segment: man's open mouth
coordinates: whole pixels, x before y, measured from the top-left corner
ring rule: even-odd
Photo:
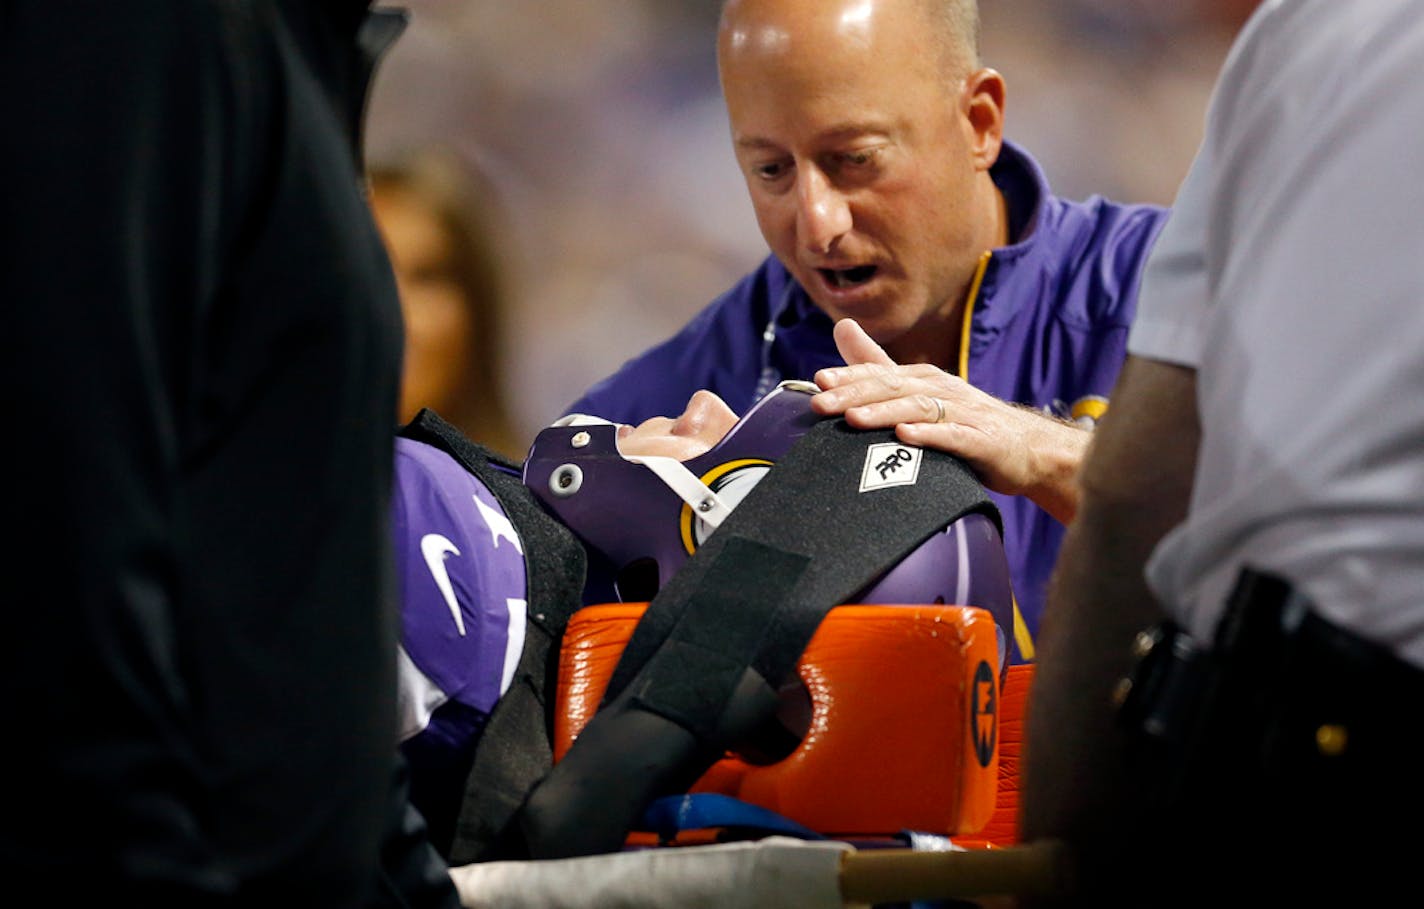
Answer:
[[[877,267],[873,265],[866,265],[843,269],[818,269],[828,284],[834,288],[841,289],[856,287],[869,281],[876,273]]]

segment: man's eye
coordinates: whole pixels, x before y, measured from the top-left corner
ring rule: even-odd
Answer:
[[[843,153],[840,160],[845,164],[854,167],[860,167],[872,164],[876,160],[878,149],[864,149]]]
[[[773,181],[778,179],[784,175],[787,171],[787,166],[782,162],[774,162],[770,163],[758,164],[752,166],[753,173],[760,179],[764,181]]]

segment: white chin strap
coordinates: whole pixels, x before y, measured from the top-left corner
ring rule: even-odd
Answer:
[[[712,528],[717,528],[731,511],[731,507],[702,482],[677,459],[663,456],[623,456],[625,461],[647,467],[651,471],[683,501],[690,507],[695,515]],[[618,425],[607,420],[582,414],[570,414],[554,422],[552,426]]]
[[[628,462],[645,466],[657,476],[693,510],[693,514],[712,528],[718,527],[732,510],[721,498],[702,482],[677,459],[663,456],[646,456],[634,457],[624,456]]]

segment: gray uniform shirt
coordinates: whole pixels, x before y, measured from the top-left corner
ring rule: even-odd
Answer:
[[[1314,599],[1324,616],[1386,645],[1424,667],[1424,79],[1424,6],[1415,0],[1278,0],[1261,5],[1232,50],[1210,107],[1205,139],[1147,267],[1129,353],[1195,367],[1203,435],[1189,518],[1162,541],[1147,566],[1153,591],[1197,634],[1210,637],[1239,569],[1246,564],[1285,575]]]

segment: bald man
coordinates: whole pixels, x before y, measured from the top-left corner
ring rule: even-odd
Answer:
[[[945,449],[970,462],[1000,507],[1019,609],[1011,659],[1031,661],[1038,614],[1065,523],[1076,509],[1076,469],[1122,364],[1141,263],[1167,212],[1160,207],[1057,199],[1030,155],[1004,138],[1006,79],[979,58],[977,4],[969,0],[732,0],[723,7],[717,54],[735,152],[771,256],[669,339],[629,361],[567,408],[630,423],[675,410],[698,388],[710,389],[740,413],[784,379],[816,379],[824,389],[815,406],[863,428],[899,425],[902,440]],[[836,331],[854,353],[849,368],[837,349]]]

